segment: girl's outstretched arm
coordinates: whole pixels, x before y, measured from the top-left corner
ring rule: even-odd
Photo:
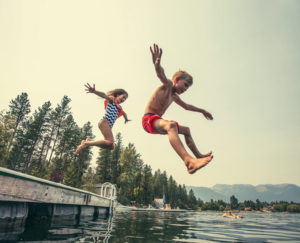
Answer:
[[[98,91],[95,89],[95,85],[94,83],[92,87],[88,82],[87,84],[83,85],[86,87],[85,91],[86,89],[87,93],[93,93],[102,98],[110,100],[108,101],[111,102],[114,100],[111,97],[107,96],[104,92]]]
[[[127,115],[123,110],[123,114],[125,121],[126,124],[127,122],[132,121],[128,119]]]

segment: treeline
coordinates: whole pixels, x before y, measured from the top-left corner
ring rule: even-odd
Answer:
[[[165,195],[168,203],[173,207],[190,208],[196,208],[197,201],[192,191],[187,192],[184,185],[178,185],[172,177],[158,170],[153,173],[151,167],[143,162],[140,155],[136,150],[134,144],[130,143],[125,147],[122,143],[121,134],[117,134],[115,141],[117,145],[113,151],[100,149],[97,158],[97,165],[95,169],[90,166],[92,155],[90,147],[85,149],[78,156],[74,153],[77,145],[88,137],[94,138],[90,121],[81,127],[76,124],[72,115],[70,105],[71,99],[65,95],[56,107],[52,107],[50,101],[46,102],[31,114],[31,107],[27,93],[23,93],[10,101],[8,111],[0,111],[0,166],[71,186],[87,190],[94,191],[97,184],[105,182],[110,182],[116,185],[118,189],[118,201],[128,205],[133,201],[138,205],[146,205],[153,204],[154,198],[161,198]]]
[[[52,108],[50,101],[47,101],[30,115],[31,107],[27,93],[22,93],[14,99],[10,101],[8,111],[0,111],[0,166],[57,182],[60,182],[78,187],[84,186],[84,174],[90,164],[91,157],[91,153],[89,149],[85,150],[80,156],[76,156],[74,152],[77,145],[88,136],[93,137],[91,124],[88,121],[83,127],[79,127],[74,120],[70,110],[70,98],[64,96],[61,101],[56,107]]]
[[[278,212],[295,212],[300,213],[300,204],[298,203],[281,201],[279,202],[262,202],[258,199],[254,202],[251,200],[246,200],[243,202],[239,202],[237,198],[233,195],[230,197],[230,201],[231,202],[227,203],[222,200],[215,200],[217,201],[212,200],[209,202],[203,202],[202,200],[198,200],[197,203],[196,207],[204,211],[207,210],[221,211],[228,210],[255,211]]]
[[[260,202],[257,198],[256,202],[250,201],[239,202],[235,196],[230,196],[230,203],[226,203],[222,200],[206,202],[196,198],[191,189],[188,193],[184,185],[178,185],[174,179],[165,172],[158,170],[153,173],[151,167],[143,162],[141,156],[136,150],[134,144],[130,143],[126,146],[123,145],[121,133],[117,134],[115,140],[116,146],[114,150],[99,149],[96,161],[96,169],[90,166],[92,156],[91,147],[84,149],[80,155],[75,155],[75,149],[80,142],[88,137],[94,138],[90,121],[81,127],[76,124],[72,115],[70,105],[71,99],[66,96],[53,108],[49,100],[31,114],[31,108],[27,93],[23,93],[10,101],[8,111],[0,111],[0,166],[71,186],[94,192],[97,184],[106,182],[110,182],[116,185],[118,190],[118,201],[129,206],[133,201],[138,206],[147,206],[154,203],[154,198],[162,198],[166,195],[166,203],[170,204],[172,208],[178,207],[187,209],[202,210],[212,210],[221,211],[230,209],[235,210],[267,210],[278,212],[300,212],[300,205],[292,202]]]

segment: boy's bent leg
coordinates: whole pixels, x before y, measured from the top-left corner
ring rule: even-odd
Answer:
[[[195,144],[193,139],[191,135],[190,129],[187,127],[179,125],[179,129],[178,133],[181,134],[183,134],[185,137],[185,141],[187,145],[193,153],[194,154],[196,158],[202,158],[210,156],[213,153],[211,152],[210,152],[206,154],[201,154]]]
[[[162,134],[167,134],[169,139],[169,141],[172,146],[177,153],[181,158],[181,159],[185,161],[188,157],[191,157],[186,150],[183,145],[178,135],[178,130],[175,122],[171,121],[168,121],[161,119],[155,121],[154,126],[155,129]]]
[[[177,122],[162,120],[164,119],[160,119],[156,121],[155,120],[154,126],[156,130],[164,134],[168,134],[170,144],[171,144],[174,149],[184,162],[186,166],[189,173],[192,174],[196,172],[199,169],[205,166],[212,160],[213,156],[208,156],[204,158],[194,158],[188,154],[181,141],[178,134],[178,129],[176,123]]]

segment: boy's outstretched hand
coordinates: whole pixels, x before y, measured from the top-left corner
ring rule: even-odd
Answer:
[[[205,118],[209,120],[213,120],[213,116],[211,114],[205,110],[203,110],[202,113],[205,117]]]
[[[159,45],[155,44],[153,46],[153,50],[151,46],[150,49],[150,50],[152,54],[152,58],[153,62],[154,65],[158,65],[160,64],[160,60],[162,55],[162,49],[157,46]]]
[[[88,91],[85,93],[94,93],[95,91],[95,84],[93,84],[93,88],[88,82],[87,84],[83,85],[87,88],[84,90]]]

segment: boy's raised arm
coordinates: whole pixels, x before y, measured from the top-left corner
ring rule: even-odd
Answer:
[[[87,93],[93,93],[102,98],[107,99],[111,102],[113,101],[111,97],[107,96],[104,92],[98,91],[95,89],[95,85],[94,83],[92,87],[89,83],[88,83],[84,85],[86,88]]]
[[[152,60],[155,67],[156,73],[158,77],[164,85],[165,84],[172,84],[172,82],[166,78],[168,77],[165,76],[164,69],[161,67],[160,62],[162,54],[162,49],[157,46],[159,45],[155,44],[153,44],[153,50],[151,46],[150,49],[152,56]]]

